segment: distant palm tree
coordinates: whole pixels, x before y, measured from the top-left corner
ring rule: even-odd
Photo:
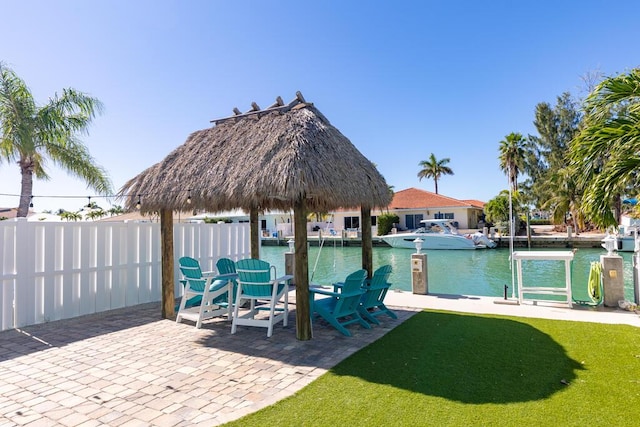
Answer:
[[[107,212],[110,216],[120,215],[124,213],[123,207],[119,205],[115,205],[111,207]]]
[[[391,197],[392,202],[394,197],[395,196],[395,192],[394,190],[395,186],[391,185],[388,185],[388,191]],[[387,204],[386,209],[387,215],[389,212],[389,207]]]
[[[86,217],[94,221],[103,217],[107,214],[102,208],[97,208],[99,209],[91,209],[86,215]]]
[[[419,162],[419,166],[423,168],[416,174],[420,180],[423,178],[433,178],[435,185],[435,193],[438,194],[438,181],[442,175],[454,175],[454,173],[450,167],[446,166],[450,161],[450,158],[444,158],[438,161],[432,152],[429,159]]]
[[[61,218],[66,220],[67,221],[77,221],[81,219],[82,217],[80,213],[76,212],[63,211],[60,215]]]
[[[321,212],[317,211],[319,212],[310,212],[307,216],[307,220],[309,221],[322,222],[329,218],[329,213],[325,211]]]
[[[518,188],[517,178],[520,172],[524,167],[525,159],[525,138],[519,133],[512,133],[507,135],[504,140],[500,141],[499,156],[500,166],[504,173],[508,175],[509,183],[511,189],[517,192]]]
[[[45,106],[37,107],[27,84],[10,69],[0,62],[0,161],[5,159],[9,162],[17,161],[21,172],[21,194],[17,213],[17,217],[26,217],[33,191],[33,176],[45,180],[49,178],[44,168],[47,158],[74,175],[86,181],[89,187],[103,193],[111,193],[111,183],[105,170],[95,164],[87,149],[78,139],[78,134],[86,134],[88,127],[96,113],[101,111],[102,105],[99,100],[95,99],[73,89],[63,89],[61,97],[56,94]]]

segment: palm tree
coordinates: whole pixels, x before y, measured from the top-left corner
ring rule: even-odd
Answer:
[[[27,215],[33,188],[33,176],[45,180],[49,178],[44,167],[47,159],[83,180],[93,189],[104,194],[111,192],[111,183],[105,170],[95,164],[87,149],[77,138],[79,134],[86,134],[91,121],[102,108],[100,101],[73,89],[63,89],[62,95],[55,94],[46,105],[38,108],[28,87],[11,69],[0,63],[0,161],[17,162],[21,173],[21,193],[17,216],[22,218]]]
[[[308,213],[307,218],[308,221],[322,222],[329,218],[329,213],[325,211],[323,212],[318,211],[316,212],[312,212]]]
[[[582,172],[583,179],[579,182],[584,188],[583,208],[593,222],[602,227],[618,224],[619,220],[612,212],[612,208],[619,206],[620,194],[624,194],[627,189],[635,187],[640,173],[640,106],[640,69],[636,68],[627,73],[606,79],[598,85],[585,101],[585,124],[571,145],[571,153],[572,165]]]
[[[585,227],[585,219],[581,208],[581,194],[575,178],[580,175],[571,167],[566,167],[561,169],[552,175],[548,183],[550,187],[552,196],[543,203],[541,207],[552,212],[553,224],[561,224],[566,222],[566,214],[570,212],[573,227],[577,234]]]
[[[66,220],[67,221],[77,221],[81,219],[82,218],[81,214],[77,212],[63,211],[60,215],[61,218]]]
[[[518,185],[517,181],[520,171],[524,169],[525,159],[525,152],[524,148],[526,140],[520,133],[511,133],[504,138],[504,140],[500,141],[499,156],[500,166],[504,173],[508,175],[510,188],[516,191],[518,190]]]
[[[119,205],[115,205],[111,207],[107,212],[110,216],[120,215],[124,213],[123,207]]]
[[[432,152],[428,160],[424,160],[418,163],[421,168],[417,175],[420,180],[423,178],[433,178],[435,185],[435,193],[438,194],[438,181],[442,175],[454,175],[454,173],[450,167],[446,166],[450,161],[450,158],[444,158],[438,161]]]
[[[510,227],[508,226],[510,218],[517,218],[517,212],[521,210],[520,195],[517,191],[511,194],[511,206],[512,210],[510,216],[509,207],[509,202],[510,196],[508,190],[502,190],[497,196],[487,202],[484,207],[484,211],[486,214],[486,219],[491,222],[495,223],[501,230],[501,232],[508,233],[510,232]]]
[[[86,215],[86,217],[94,221],[103,217],[107,214],[102,208],[99,208],[95,209],[91,209]]]
[[[394,190],[395,186],[392,185],[388,185],[388,190],[391,197],[392,202],[395,195],[395,191]],[[389,212],[389,207],[387,204],[386,209],[387,215]]]

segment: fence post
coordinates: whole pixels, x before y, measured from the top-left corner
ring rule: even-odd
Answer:
[[[15,252],[16,228],[14,222],[6,221],[1,221],[0,224],[0,331],[13,328],[14,324],[15,266]]]
[[[15,240],[15,261],[16,275],[14,281],[14,327],[20,327],[35,323],[35,318],[34,320],[27,308],[32,305],[33,295],[33,286],[32,282],[33,274],[29,274],[34,271],[33,256],[29,253],[30,243],[30,239],[28,225],[26,218],[16,218]]]

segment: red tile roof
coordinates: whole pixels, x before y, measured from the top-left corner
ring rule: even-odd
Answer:
[[[0,218],[4,217],[5,218],[9,219],[13,219],[17,217],[17,208],[0,208]],[[27,216],[33,215],[33,211],[29,210]]]
[[[392,203],[387,207],[390,209],[406,209],[429,208],[452,207],[467,207],[471,206],[478,207],[477,203],[470,203],[470,201],[464,201],[423,190],[415,188],[409,188],[396,192],[395,192]]]
[[[461,200],[464,202],[475,207],[482,208],[484,208],[485,202],[479,200],[471,199],[464,199],[466,200]]]
[[[411,187],[394,193],[393,200],[387,209],[417,209],[434,208],[457,207],[478,208],[483,209],[485,203],[481,201],[472,199],[466,200],[461,200],[445,196],[424,190]],[[335,209],[335,212],[350,212],[356,210],[352,208]]]

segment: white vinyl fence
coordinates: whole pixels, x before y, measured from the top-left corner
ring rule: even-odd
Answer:
[[[29,222],[24,219],[0,221],[0,331],[150,302],[161,301],[161,250],[160,227],[159,223],[114,222]],[[179,256],[191,256],[200,260],[203,270],[213,270],[218,259],[224,256],[236,260],[248,257],[250,252],[249,224],[220,224],[186,223],[174,225],[175,296],[182,295],[182,289],[178,281],[179,270],[177,264]]]

